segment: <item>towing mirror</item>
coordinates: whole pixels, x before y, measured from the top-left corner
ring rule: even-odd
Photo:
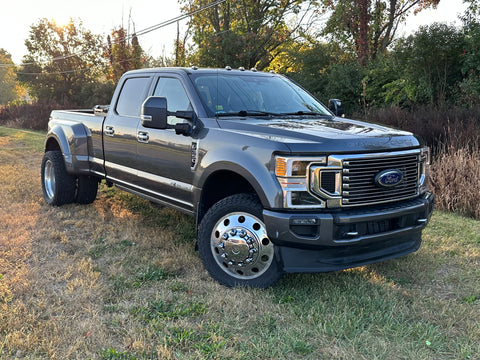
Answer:
[[[167,129],[167,99],[163,97],[159,97],[151,96],[146,99],[142,105],[141,112],[141,121],[143,126],[147,128],[163,129]]]
[[[329,108],[336,116],[341,117],[344,115],[344,112],[341,100],[337,99],[330,99],[329,102]]]

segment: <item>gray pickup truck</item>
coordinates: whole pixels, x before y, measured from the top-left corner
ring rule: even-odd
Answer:
[[[94,202],[100,180],[160,204],[169,206],[196,217],[198,250],[205,267],[213,278],[227,286],[269,287],[286,272],[326,272],[354,267],[397,257],[416,251],[421,243],[421,234],[433,210],[433,196],[427,188],[429,153],[421,141],[410,133],[340,117],[338,112],[330,110],[295,83],[281,75],[241,69],[199,69],[193,68],[136,69],[123,75],[109,106],[96,106],[93,110],[53,111],[50,119],[41,173],[44,198],[49,205],[60,205],[74,202],[85,204]]]

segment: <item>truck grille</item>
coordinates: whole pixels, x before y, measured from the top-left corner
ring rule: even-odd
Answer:
[[[310,191],[326,201],[328,207],[346,207],[377,204],[397,201],[412,198],[419,195],[419,178],[420,150],[385,153],[353,155],[329,155],[327,166],[319,165],[310,166]]]
[[[348,206],[373,204],[399,200],[416,196],[418,193],[418,154],[404,154],[404,155],[370,158],[365,158],[343,159],[342,194],[342,204]],[[392,169],[400,170],[403,175],[403,179],[400,184],[388,188],[384,188],[377,185],[374,179],[381,171]]]

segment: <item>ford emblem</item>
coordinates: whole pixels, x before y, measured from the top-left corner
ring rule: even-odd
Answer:
[[[382,171],[376,175],[375,179],[375,183],[380,186],[383,187],[389,188],[400,184],[403,180],[403,172],[397,169],[388,169],[390,170],[386,170]]]

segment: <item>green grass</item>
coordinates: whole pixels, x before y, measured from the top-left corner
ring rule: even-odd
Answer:
[[[16,129],[3,126],[0,126],[0,138],[4,137],[13,140],[8,146],[8,148],[15,149],[22,148],[26,150],[28,149],[32,149],[36,151],[42,151],[44,148],[45,137],[46,133],[41,131],[30,130]]]

